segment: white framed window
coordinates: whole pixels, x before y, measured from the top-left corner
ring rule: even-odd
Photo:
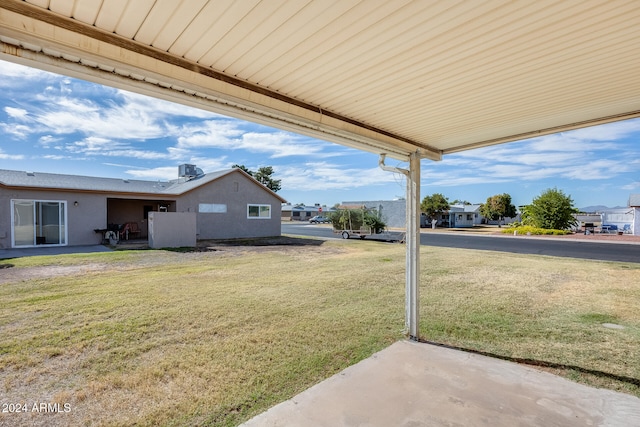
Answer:
[[[202,203],[201,204],[200,202],[198,209],[199,213],[226,213],[227,211],[227,205],[225,204]]]
[[[259,204],[247,204],[247,219],[271,219],[271,205]]]
[[[13,199],[11,202],[11,217],[12,225],[11,229],[12,247],[27,247],[39,245],[56,245],[61,246],[67,244],[67,201],[45,200],[29,200]]]

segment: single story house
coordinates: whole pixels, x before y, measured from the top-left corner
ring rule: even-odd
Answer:
[[[621,232],[624,234],[629,234],[640,235],[640,194],[632,194],[629,199],[629,207],[625,208],[604,208],[592,213],[579,213],[574,215],[577,221],[575,231],[579,231],[587,224],[592,224],[596,232]]]
[[[145,239],[148,235],[149,212],[191,212],[196,214],[196,239],[223,239],[279,236],[281,232],[280,215],[284,199],[238,168],[205,174],[193,165],[180,165],[178,179],[166,182],[105,178],[5,170],[0,170],[0,248],[18,248],[42,245],[67,246],[100,244],[108,231],[118,232],[120,238],[137,237]]]
[[[607,230],[612,231],[621,231],[626,234],[631,234],[632,232],[634,220],[634,208],[621,208],[607,209],[600,212],[601,220],[601,231]]]
[[[481,205],[477,204],[473,205],[464,205],[451,205],[448,214],[448,219],[449,227],[454,228],[462,228],[473,227],[474,225],[478,225],[482,223],[483,218],[480,213],[480,209]]]

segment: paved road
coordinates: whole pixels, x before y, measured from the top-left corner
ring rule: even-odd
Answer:
[[[497,251],[526,254],[533,254],[597,260],[640,263],[640,244],[628,244],[580,241],[561,239],[516,237],[512,236],[497,236],[439,233],[422,233],[421,238],[421,245]],[[325,226],[320,226],[303,223],[283,223],[281,231],[285,234],[293,234],[329,238],[341,238],[338,234],[333,233],[331,229]]]

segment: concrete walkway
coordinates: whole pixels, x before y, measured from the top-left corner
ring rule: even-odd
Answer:
[[[408,341],[401,341],[257,416],[245,423],[244,427],[307,426],[366,426],[370,427],[409,426],[490,426],[494,427],[533,426],[556,427],[587,426],[610,426],[621,427],[640,426],[640,399],[630,395],[584,386],[532,368],[497,359],[438,346]]]
[[[89,245],[87,246],[56,246],[36,247],[19,249],[15,248],[9,249],[0,249],[0,259],[7,259],[24,257],[29,256],[52,255],[84,253],[103,252],[109,252],[112,250],[103,245]]]

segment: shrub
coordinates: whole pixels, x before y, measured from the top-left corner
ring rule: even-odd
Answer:
[[[365,209],[341,209],[331,214],[329,218],[331,221],[333,228],[337,230],[344,230],[346,229],[357,230],[364,226],[370,227],[373,233],[380,233],[387,227],[384,221],[378,217],[376,213]]]
[[[573,201],[570,196],[566,195],[560,190],[555,188],[544,191],[540,196],[536,197],[530,205],[524,207],[522,211],[523,222],[540,228],[549,229],[563,230],[571,228],[576,223],[573,214],[578,211],[573,207]]]
[[[546,229],[533,226],[529,225],[516,225],[510,224],[510,226],[501,232],[507,234],[512,234],[516,232],[521,235],[531,234],[532,235],[563,235],[572,234],[572,232],[567,230],[550,229]]]

